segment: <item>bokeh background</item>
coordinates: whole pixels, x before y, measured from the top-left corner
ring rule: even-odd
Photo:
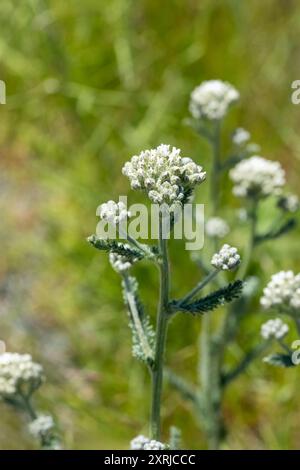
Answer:
[[[144,368],[131,357],[131,342],[120,292],[120,281],[109,265],[106,255],[94,251],[84,239],[96,229],[95,211],[99,203],[129,192],[129,184],[120,172],[124,161],[139,150],[165,142],[182,148],[183,152],[209,168],[210,156],[208,146],[185,124],[190,91],[204,79],[218,78],[230,81],[241,91],[241,102],[230,112],[223,135],[240,125],[250,130],[254,141],[260,144],[264,156],[281,161],[287,172],[291,192],[299,192],[300,146],[299,131],[300,108],[291,103],[291,82],[300,78],[299,62],[300,6],[296,0],[254,0],[248,3],[237,0],[172,0],[166,2],[122,0],[69,0],[2,0],[0,8],[0,78],[7,84],[7,105],[0,105],[0,244],[0,336],[9,351],[29,352],[44,365],[48,379],[38,394],[37,403],[40,409],[54,413],[67,448],[80,449],[127,448],[129,440],[140,432],[146,433],[149,403],[149,379]],[[226,396],[225,413],[230,432],[226,446],[235,449],[297,449],[300,440],[299,369],[272,369],[258,361],[237,381]],[[191,380],[196,380],[197,340],[201,321],[181,316],[171,323],[166,362]],[[262,287],[273,271],[290,268],[299,271],[299,234],[298,229],[280,241],[269,243],[259,250],[251,270],[260,276]],[[193,420],[190,405],[182,401],[177,393],[166,387],[163,410],[165,438],[170,424],[175,424],[183,430],[183,445],[187,448],[204,448],[206,440]],[[1,404],[0,449],[33,448],[34,444],[16,414]],[[187,253],[172,244],[173,293],[184,293],[199,277]],[[247,345],[257,342],[260,324],[267,318],[254,303],[252,313],[243,323],[239,343],[231,353],[237,360]],[[149,311],[154,316],[158,274],[152,266],[141,264],[136,270]],[[223,214],[232,217],[240,204],[232,199],[230,184],[224,183]],[[235,220],[233,238],[242,250],[245,243],[244,230]],[[207,185],[201,185],[197,201],[206,202]],[[266,206],[263,217],[268,223],[273,212]]]

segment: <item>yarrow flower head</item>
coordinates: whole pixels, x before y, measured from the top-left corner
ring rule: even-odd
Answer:
[[[277,339],[281,339],[287,334],[289,330],[289,326],[280,319],[276,318],[277,319],[272,319],[264,323],[261,327],[261,336],[265,339],[270,339],[272,338]]]
[[[101,204],[97,210],[97,214],[101,219],[106,221],[114,225],[116,225],[126,220],[131,215],[126,206],[121,200],[117,203],[111,200],[107,202],[102,204]]]
[[[249,132],[246,130],[242,128],[237,128],[233,134],[232,138],[232,142],[236,145],[238,146],[242,146],[246,144],[249,140],[251,136]]]
[[[131,449],[134,450],[162,450],[166,449],[166,445],[158,441],[149,439],[143,435],[139,435],[131,441]]]
[[[230,172],[230,177],[234,184],[233,193],[239,197],[252,197],[263,198],[272,195],[276,195],[280,194],[281,190],[285,183],[285,173],[279,162],[271,161],[259,156],[253,156],[248,159],[242,161],[235,166]]]
[[[222,248],[221,248],[219,252],[214,254],[211,260],[211,264],[216,268],[222,270],[232,270],[236,268],[240,263],[240,256],[238,253],[238,249],[227,244],[224,244]]]
[[[229,227],[226,221],[223,219],[219,217],[215,217],[211,218],[206,222],[205,229],[207,236],[213,238],[224,238],[229,232]]]
[[[32,435],[37,438],[43,438],[47,436],[49,432],[53,430],[54,426],[54,422],[52,416],[48,415],[40,415],[29,424],[29,430]]]
[[[28,354],[8,353],[8,352],[0,355],[0,397],[7,398],[12,396],[19,392],[26,394],[30,393],[41,385],[43,378],[43,369],[41,365],[33,362],[31,356]]]
[[[154,149],[142,151],[139,156],[133,156],[129,162],[126,162],[122,170],[123,174],[129,178],[132,189],[142,190],[145,191],[152,202],[160,204],[165,203],[169,205],[180,203],[185,197],[186,193],[192,190],[196,185],[201,183],[205,180],[206,174],[200,166],[193,162],[190,158],[182,157],[179,149],[163,144]]]
[[[205,81],[199,86],[195,88],[191,94],[190,105],[190,112],[195,119],[199,119],[204,118],[210,120],[220,120],[225,116],[230,106],[239,99],[239,92],[229,83],[218,80],[212,80],[208,81]]]
[[[115,271],[119,273],[123,273],[129,270],[137,260],[137,258],[130,260],[125,256],[112,252],[109,255],[109,260],[111,265]],[[129,245],[125,244],[123,248],[131,248]]]
[[[300,310],[300,273],[296,275],[291,271],[281,271],[275,274],[271,278],[271,280],[263,290],[263,295],[260,300],[262,307],[266,309],[275,308],[282,310],[286,313],[297,314]]]
[[[287,212],[296,213],[299,208],[299,199],[297,195],[291,194],[290,195],[286,195],[281,197],[278,201],[278,207]]]

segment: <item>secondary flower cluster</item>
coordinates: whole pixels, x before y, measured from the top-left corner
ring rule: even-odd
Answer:
[[[258,197],[263,198],[272,195],[276,195],[280,194],[282,186],[285,184],[285,173],[279,162],[271,161],[259,156],[253,156],[250,158],[242,161],[235,166],[230,172],[230,177],[234,184],[233,193],[239,197]]]
[[[131,268],[134,263],[137,259],[130,260],[126,257],[113,252],[112,251],[109,255],[109,259],[110,263],[114,270],[118,273],[123,273]],[[126,244],[125,243],[124,248],[130,248],[130,246]]]
[[[219,217],[215,217],[211,218],[206,222],[205,229],[207,236],[211,237],[212,238],[222,238],[226,236],[229,232],[229,227],[226,221],[223,219]]]
[[[166,446],[162,443],[158,441],[154,440],[152,440],[142,435],[139,435],[131,441],[130,445],[132,450],[162,450],[166,449]]]
[[[205,118],[211,120],[220,120],[225,116],[230,106],[239,99],[239,92],[229,83],[218,80],[208,80],[210,81],[205,81],[199,86],[195,88],[191,94],[190,105],[190,111],[193,117],[197,119]]]
[[[34,362],[29,354],[22,355],[17,353],[4,353],[0,355],[0,395],[2,398],[6,398],[15,394],[20,391],[27,393],[37,388],[43,382],[43,369],[41,365]]]
[[[132,189],[144,190],[152,202],[161,204],[164,203],[171,205],[180,202],[184,199],[186,192],[204,181],[206,174],[201,167],[195,163],[189,158],[182,157],[179,149],[163,144],[154,149],[142,151],[138,156],[133,156],[129,162],[126,162],[122,170],[123,174],[129,178]]]
[[[232,138],[232,142],[236,145],[238,146],[242,146],[247,143],[250,139],[251,136],[249,132],[243,128],[237,128],[233,134]]]
[[[32,435],[37,438],[42,438],[46,437],[49,432],[53,430],[54,426],[54,422],[52,416],[48,415],[40,415],[29,424],[29,430]]]
[[[298,196],[293,194],[289,194],[289,195],[282,196],[278,201],[278,207],[287,212],[291,212],[292,213],[296,212],[299,208],[299,200]]]
[[[277,339],[281,339],[288,333],[289,329],[288,325],[278,318],[274,319],[272,319],[264,323],[261,327],[261,336],[265,339],[270,339],[272,338]]]
[[[261,305],[266,309],[274,307],[284,310],[287,313],[297,313],[300,309],[300,273],[296,275],[291,271],[281,271],[275,274],[271,278],[271,280],[263,290],[263,295],[260,301]]]
[[[120,201],[117,203],[111,200],[107,202],[100,205],[99,210],[97,210],[97,214],[104,220],[115,225],[116,225],[124,221],[129,217],[130,217],[130,213],[127,209],[126,205]]]
[[[215,268],[222,270],[232,270],[236,268],[240,263],[240,256],[238,252],[237,248],[231,246],[225,243],[218,253],[215,253],[212,258],[211,263]]]

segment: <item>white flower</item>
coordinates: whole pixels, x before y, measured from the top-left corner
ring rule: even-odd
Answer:
[[[191,94],[190,105],[190,111],[193,117],[197,119],[205,118],[211,120],[221,120],[226,114],[230,105],[237,101],[239,98],[239,93],[233,86],[226,82],[219,80],[204,81],[200,86],[195,88]]]
[[[101,219],[105,220],[110,223],[116,225],[126,220],[131,215],[124,203],[120,201],[117,203],[111,200],[107,202],[100,205],[97,210],[97,215],[101,217]]]
[[[300,310],[300,273],[296,275],[291,271],[281,271],[275,274],[271,278],[271,280],[264,289],[260,302],[263,307],[267,309],[275,307],[285,311],[287,313],[294,313]]]
[[[202,167],[193,162],[190,158],[185,158],[180,155],[180,150],[174,147],[162,144],[154,149],[142,151],[139,156],[133,156],[129,162],[126,162],[122,170],[123,174],[129,178],[132,189],[143,190],[147,193],[152,202],[160,204],[165,203],[170,205],[180,203],[185,196],[185,192],[192,189],[198,184],[202,183],[205,179],[206,173],[202,171]]]
[[[0,354],[0,396],[7,397],[14,395],[19,389],[23,390],[26,386],[26,392],[33,390],[41,384],[43,380],[43,370],[41,365],[33,362],[31,357],[28,353],[23,355],[16,353],[7,353]]]
[[[289,329],[288,325],[278,318],[274,319],[272,319],[264,323],[261,327],[261,336],[265,339],[269,339],[273,338],[277,339],[281,339],[288,333]]]
[[[223,219],[219,217],[214,217],[212,218],[211,218],[206,222],[205,229],[207,236],[211,237],[222,238],[226,236],[229,232],[229,227],[226,221]]]
[[[162,443],[158,441],[149,439],[143,435],[139,435],[131,441],[130,446],[131,450],[162,450],[166,449],[166,446]]]
[[[34,420],[29,424],[29,430],[32,435],[37,438],[40,438],[46,436],[48,432],[52,430],[54,427],[54,422],[52,416],[48,415],[40,415]]]
[[[234,144],[238,146],[242,146],[248,142],[251,136],[249,132],[243,128],[237,128],[234,133],[232,137],[232,141]]]
[[[167,447],[164,444],[158,441],[154,440],[150,440],[149,442],[144,445],[144,450],[163,450]]]
[[[299,199],[297,195],[289,194],[291,195],[286,195],[281,197],[278,202],[278,207],[284,210],[284,211],[294,213],[295,211],[296,213],[299,208]]]
[[[215,268],[223,270],[231,270],[236,268],[240,263],[240,256],[238,252],[237,248],[231,246],[225,243],[218,253],[214,254],[212,258],[211,263]]]
[[[279,162],[271,161],[259,156],[254,156],[240,162],[230,171],[230,177],[234,184],[233,193],[239,197],[267,197],[265,196],[280,194],[282,186],[285,184],[285,173]]]
[[[130,441],[130,448],[133,450],[142,450],[144,449],[144,445],[148,443],[149,442],[149,438],[148,438],[143,435],[139,435]]]
[[[135,261],[136,263],[137,259],[130,260],[125,256],[112,252],[109,255],[109,260],[111,265],[116,272],[121,273],[122,273],[130,269],[134,263]],[[131,248],[129,245],[124,245],[125,249],[126,247]]]

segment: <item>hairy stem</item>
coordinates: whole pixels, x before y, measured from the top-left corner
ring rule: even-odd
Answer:
[[[125,275],[124,278],[125,293],[130,311],[133,323],[135,327],[139,340],[141,346],[145,356],[148,361],[152,361],[153,357],[153,353],[146,336],[144,332],[143,326],[137,309],[134,295],[131,291],[129,280],[127,275]]]
[[[250,232],[248,245],[245,256],[244,257],[243,262],[239,271],[238,274],[239,279],[244,279],[247,274],[250,264],[252,258],[253,250],[255,245],[255,241],[257,222],[257,216],[258,204],[257,200],[253,200],[251,208],[249,212],[250,222]]]
[[[162,258],[159,266],[160,272],[160,291],[157,317],[156,340],[154,363],[152,370],[152,395],[151,418],[151,436],[153,439],[160,440],[161,432],[161,402],[163,379],[163,374],[164,354],[167,330],[169,303],[169,265],[168,256],[167,241],[164,237],[163,228],[162,216],[160,216],[159,231],[159,239],[160,253]]]
[[[211,315],[205,315],[203,319],[202,328],[200,339],[200,361],[199,372],[202,390],[202,395],[203,399],[201,409],[198,410],[203,419],[208,441],[208,445],[210,449],[218,449],[220,444],[221,428],[221,422],[220,417],[221,409],[219,361],[220,357],[216,357],[217,349],[214,345],[212,334],[212,320]],[[212,216],[216,215],[220,199],[219,188],[220,159],[221,147],[220,149],[221,140],[221,122],[217,121],[215,125],[214,136],[212,140],[212,156],[213,160],[212,167],[212,173],[210,185],[210,196],[212,204]],[[211,277],[204,280],[205,284],[213,279],[219,271],[217,270],[212,272]],[[215,238],[213,249],[217,250],[217,244]],[[196,292],[200,289],[200,285],[195,287]]]
[[[220,270],[218,269],[216,269],[206,276],[203,281],[199,282],[185,297],[184,296],[180,302],[180,305],[182,305],[190,300],[199,292],[210,282],[216,277]]]
[[[219,200],[219,181],[220,159],[220,153],[221,147],[220,149],[221,137],[221,122],[217,120],[215,124],[214,137],[212,141],[213,152],[212,173],[210,184],[211,199],[212,205],[212,215],[215,216],[218,208]]]

